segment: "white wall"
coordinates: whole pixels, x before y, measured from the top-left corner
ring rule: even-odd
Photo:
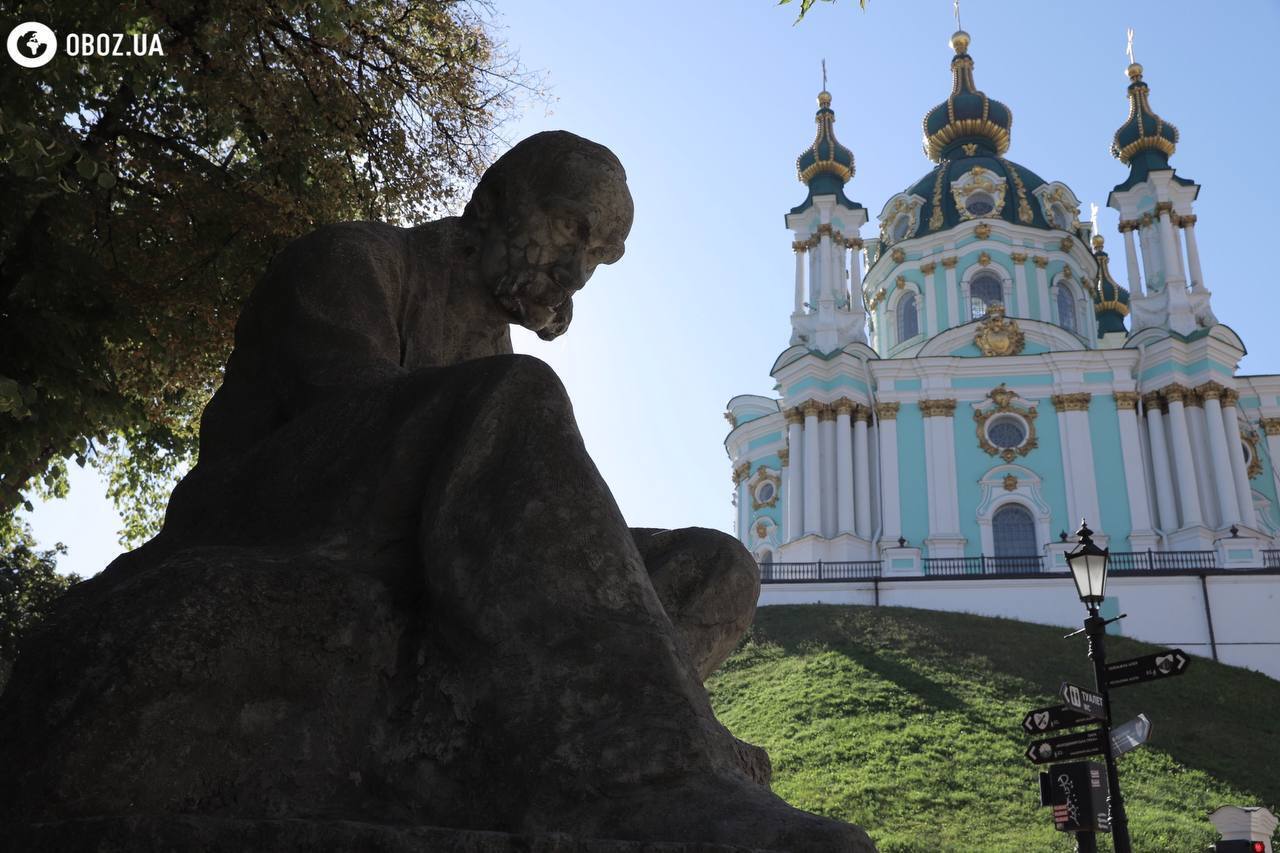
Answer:
[[[1085,613],[1070,578],[1049,576],[1006,579],[940,579],[918,580],[883,579],[878,582],[879,604],[983,615],[1071,628],[1080,627]],[[1280,574],[1213,574],[1205,576],[1219,661],[1250,668],[1280,680]],[[1200,576],[1190,575],[1112,577],[1108,582],[1108,598],[1114,598],[1125,618],[1118,623],[1122,635],[1159,645],[1178,647],[1193,655],[1210,657],[1209,633]],[[862,581],[839,583],[764,584],[759,605],[815,603],[874,605],[877,583]]]

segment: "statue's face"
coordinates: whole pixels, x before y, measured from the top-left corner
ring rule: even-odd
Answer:
[[[616,172],[599,167],[581,168],[569,173],[583,180],[574,182],[583,189],[575,194],[524,194],[524,202],[504,212],[505,226],[501,235],[495,235],[506,251],[486,251],[486,278],[492,283],[496,300],[510,319],[550,340],[566,331],[572,316],[572,295],[586,284],[598,264],[612,264],[622,257],[632,218],[632,202],[624,181]]]

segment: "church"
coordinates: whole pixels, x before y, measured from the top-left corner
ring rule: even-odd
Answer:
[[[770,369],[777,396],[737,395],[727,405],[737,536],[758,559],[767,584],[897,577],[1025,575],[1060,571],[1083,518],[1110,553],[1113,572],[1163,572],[1274,568],[1280,564],[1276,456],[1280,451],[1280,376],[1237,375],[1245,344],[1213,313],[1211,283],[1203,278],[1195,228],[1198,184],[1172,166],[1180,131],[1155,111],[1142,65],[1129,64],[1128,112],[1111,145],[1120,180],[1106,201],[1120,216],[1119,236],[1103,238],[1069,185],[1010,160],[1012,110],[977,87],[968,33],[952,35],[951,93],[923,116],[924,151],[933,168],[882,204],[872,229],[868,208],[850,198],[855,155],[836,138],[832,94],[819,92],[815,137],[795,163],[808,195],[784,216],[796,262],[790,339]]]

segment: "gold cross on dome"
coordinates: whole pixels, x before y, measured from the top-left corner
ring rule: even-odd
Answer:
[[[1135,62],[1134,56],[1133,43],[1134,31],[1132,27],[1126,29],[1127,40],[1126,53],[1131,65]]]
[[[821,60],[822,78],[822,91],[827,91],[827,74],[825,58]]]
[[[960,0],[953,0],[953,8],[956,25],[956,30],[962,30],[960,12]]]

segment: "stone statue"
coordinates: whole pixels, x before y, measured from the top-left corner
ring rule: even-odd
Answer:
[[[862,830],[792,809],[768,791],[768,756],[731,736],[714,718],[701,682],[724,660],[751,621],[760,582],[753,559],[733,538],[710,530],[629,530],[583,446],[564,387],[540,360],[511,354],[508,325],[517,322],[549,340],[569,328],[573,296],[600,264],[619,260],[634,212],[622,166],[606,147],[557,131],[521,141],[484,175],[462,216],[405,229],[376,223],[333,224],[293,243],[278,256],[244,307],[223,384],[202,419],[200,462],[174,491],[162,534],[77,587],[23,649],[0,707],[0,827],[27,849],[165,848],[256,849],[516,850],[539,837],[558,850],[639,850],[644,842],[673,842],[673,850],[872,851]],[[559,832],[603,846],[555,847]]]

